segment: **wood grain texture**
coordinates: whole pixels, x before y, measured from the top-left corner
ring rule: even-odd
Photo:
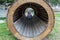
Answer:
[[[41,40],[46,37],[52,30],[53,29],[53,25],[54,25],[54,15],[52,10],[51,7],[46,2],[42,0],[18,0],[17,2],[13,3],[13,5],[10,8],[8,13],[8,16],[7,16],[7,24],[8,24],[8,27],[13,35],[14,35],[17,39],[20,39],[20,40]],[[29,38],[29,37],[25,37],[27,35],[23,36],[21,34],[19,34],[19,32],[17,32],[17,30],[16,30],[15,25],[19,25],[20,26],[19,24],[16,24],[14,25],[14,23],[13,20],[15,20],[13,18],[14,13],[15,13],[16,9],[22,5],[26,3],[29,3],[29,2],[35,3],[42,6],[46,11],[48,15],[48,24],[47,24],[47,27],[45,31],[41,34],[39,36],[33,37],[32,38]],[[46,17],[45,14],[43,16]],[[24,30],[22,29],[22,31]],[[38,32],[37,32],[38,35]],[[37,7],[36,8],[37,8]],[[24,9],[24,8],[23,8]],[[43,13],[43,12],[42,12]],[[42,14],[41,14],[42,15]],[[18,22],[18,21],[17,21]],[[19,22],[20,23],[20,22]],[[19,31],[19,30],[18,30]],[[22,32],[21,32],[22,33]],[[29,32],[28,32],[29,33]],[[23,34],[24,35],[24,34]],[[29,35],[28,35],[29,36]],[[32,35],[31,36],[32,36]]]

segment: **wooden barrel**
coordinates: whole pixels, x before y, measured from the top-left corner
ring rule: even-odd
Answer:
[[[17,2],[13,3],[9,10],[7,18],[7,21],[8,27],[13,35],[18,39],[23,40],[41,40],[47,36],[51,31],[53,29],[54,21],[54,16],[53,12],[51,8],[45,1],[41,0],[18,0]]]

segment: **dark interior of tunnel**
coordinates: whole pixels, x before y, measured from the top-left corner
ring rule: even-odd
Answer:
[[[19,6],[15,11],[13,17],[13,22],[16,29],[19,33],[20,34],[23,36],[31,38],[30,37],[32,38],[40,35],[42,34],[40,33],[42,33],[46,30],[48,22],[48,15],[45,9],[40,5],[36,3],[30,3],[32,2],[28,3],[25,3]],[[34,11],[34,15],[30,20],[24,16],[25,12],[25,10],[28,8],[32,8]]]

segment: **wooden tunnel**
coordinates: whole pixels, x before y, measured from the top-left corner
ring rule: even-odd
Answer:
[[[18,39],[23,40],[42,40],[44,38],[52,31],[54,23],[54,16],[53,12],[51,8],[45,1],[41,0],[18,0],[17,2],[13,3],[9,10],[7,18],[7,21],[8,27],[13,35]]]

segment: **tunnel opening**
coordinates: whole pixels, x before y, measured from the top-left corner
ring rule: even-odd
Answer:
[[[30,3],[32,2],[28,3],[25,3],[17,8],[14,13],[13,18],[13,20],[14,26],[18,33],[23,36],[31,38],[41,35],[41,33],[42,33],[46,30],[48,23],[48,15],[45,9],[40,5],[36,3]],[[31,16],[28,15],[28,10],[31,11]]]

